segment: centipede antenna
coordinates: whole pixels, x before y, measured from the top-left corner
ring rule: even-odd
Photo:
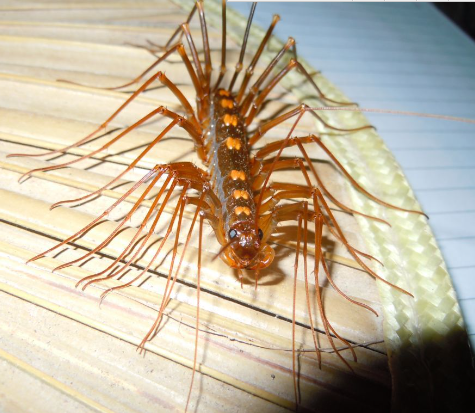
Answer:
[[[228,90],[232,92],[232,90],[239,74],[242,70],[245,53],[246,48],[252,22],[254,14],[257,4],[255,1],[252,5],[249,15],[246,28],[243,39],[242,45],[238,63],[236,64],[235,71],[229,86]]]

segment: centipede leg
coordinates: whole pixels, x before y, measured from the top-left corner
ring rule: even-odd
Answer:
[[[107,268],[102,271],[82,279],[81,283],[87,280],[90,280],[83,286],[83,290],[89,285],[110,279],[118,276],[126,270],[137,257],[145,245],[152,234],[164,209],[167,204],[174,189],[177,184],[177,180],[174,180],[168,189],[167,194],[161,204],[159,211],[158,211],[151,228],[146,235],[135,252],[125,265],[124,265],[116,271],[112,271],[107,277],[97,278],[109,271],[114,266],[122,260],[128,252],[133,250],[135,242],[139,237],[154,211],[162,195],[166,189],[169,183],[172,178],[169,176],[156,196],[147,214],[131,240],[127,246],[111,264]]]
[[[275,207],[281,200],[293,198],[304,198],[308,199],[312,197],[314,189],[309,176],[301,159],[282,159],[263,165],[260,159],[261,155],[261,151],[259,151],[254,158],[254,165],[257,166],[254,177],[255,190],[261,189],[261,194],[256,201],[260,214],[263,214]],[[264,191],[261,187],[265,178],[269,176],[269,172],[288,168],[299,168],[307,184],[306,186],[295,184],[272,182]],[[389,225],[387,222],[377,217],[367,215],[351,209],[342,204],[338,203],[345,211],[360,215],[369,219],[375,220]],[[346,246],[358,254],[364,257],[377,262],[382,265],[381,261],[376,258],[357,249],[350,245]],[[329,226],[330,231],[340,242],[344,243],[340,236]],[[270,144],[274,148],[280,146],[281,141]],[[265,146],[262,150],[268,150]],[[292,143],[293,139],[288,142]]]
[[[195,343],[192,374],[189,391],[186,404],[185,411],[187,411],[192,391],[194,381],[194,377],[196,372],[197,354],[199,333],[199,325],[200,303],[200,292],[201,270],[201,262],[202,244],[203,222],[203,215],[200,214],[199,231],[198,259],[197,270],[197,296],[196,300],[197,306],[196,315],[195,338]]]
[[[157,50],[155,51],[148,49],[151,53],[162,50],[167,50],[170,46],[175,38],[178,36],[178,38],[177,42],[180,43],[183,35],[183,31],[179,25],[177,28],[165,45],[166,46],[160,46],[148,40],[147,42],[153,47],[157,47]],[[197,9],[197,4],[195,3],[187,18],[185,22],[189,24],[191,21]]]
[[[76,142],[63,148],[32,155],[28,154],[9,154],[8,157],[37,157],[63,153],[73,148],[78,147],[87,142],[95,138],[95,135],[100,131],[105,129],[112,120],[154,81],[157,79],[163,79],[163,74],[158,72],[149,79],[122,104],[112,115],[90,134]],[[103,150],[138,126],[146,121],[153,116],[160,113],[167,113],[171,114],[174,112],[168,111],[165,107],[161,106],[152,112],[151,112],[133,125],[129,127],[114,139],[104,146],[98,151],[89,154],[89,157]],[[201,128],[194,122],[184,126],[184,128],[188,130],[195,141],[201,143]],[[39,171],[44,170],[40,168],[29,172]],[[179,115],[177,114],[171,117],[177,119]],[[24,174],[23,176],[28,176],[28,174]],[[82,157],[78,159],[84,159]]]
[[[244,35],[243,40],[241,44],[241,49],[239,59],[236,65],[234,73],[228,89],[231,92],[233,88],[238,76],[241,71],[243,66],[243,62],[249,34],[252,23],[253,18],[257,4],[257,2],[253,2],[248,18]]]
[[[114,291],[125,288],[131,285],[143,276],[149,269],[151,267],[161,251],[171,232],[175,222],[178,212],[183,210],[185,205],[184,198],[189,186],[186,183],[183,188],[178,202],[166,232],[151,260],[149,262],[139,274],[135,278],[124,284],[119,286],[113,287],[105,291],[101,295],[101,303],[108,294]],[[159,212],[149,232],[148,237],[152,234],[158,222],[160,212]]]
[[[141,154],[134,159],[126,169],[102,187],[84,196],[77,198],[69,200],[65,200],[55,203],[50,207],[53,209],[63,204],[80,202],[93,197],[99,195],[108,188],[120,179],[135,167],[142,158],[171,130],[180,120],[173,120],[155,139],[151,142]]]
[[[105,240],[96,247],[90,251],[85,254],[81,257],[56,267],[53,271],[60,270],[64,268],[68,267],[80,261],[85,259],[104,248],[116,235],[123,226],[130,220],[132,216],[135,212],[140,206],[147,195],[155,185],[161,175],[162,174],[157,174],[155,178],[152,181],[147,187],[144,192],[135,203],[131,209],[119,224]],[[80,234],[84,233],[81,229]],[[88,228],[90,224],[89,225],[84,228]],[[166,178],[170,180],[170,177]],[[168,185],[168,181],[166,184]]]
[[[381,222],[389,226],[388,222],[380,218],[362,213],[347,206],[334,197],[324,184],[302,144],[313,143],[318,144],[326,153],[355,188],[372,200],[380,204],[389,208],[405,212],[414,213],[425,215],[422,211],[405,209],[388,203],[371,194],[360,185],[356,181],[317,136],[313,135],[304,137],[294,137],[290,139],[270,143],[259,150],[255,155],[255,159],[259,162],[265,157],[274,152],[279,150],[282,146],[289,147],[296,145],[304,158],[307,165],[316,180],[318,185],[333,203],[343,210],[350,213],[362,216],[369,219]],[[294,161],[298,164],[308,184],[308,175],[304,168],[300,159]],[[265,172],[266,167],[262,167],[262,172]],[[291,161],[286,161],[290,164]]]
[[[296,314],[296,310],[297,288],[297,277],[299,261],[300,247],[301,237],[302,215],[298,213],[297,218],[297,237],[295,257],[294,270],[293,298],[292,311],[292,371],[294,390],[295,401],[297,406],[299,405],[299,395],[297,383],[296,370],[296,353],[295,346]]]
[[[177,233],[173,250],[172,261],[166,283],[163,296],[158,315],[154,323],[139,345],[137,350],[141,352],[144,348],[145,344],[158,328],[162,319],[164,311],[169,302],[173,288],[177,279],[185,254],[187,248],[191,239],[191,236],[200,210],[201,203],[196,208],[186,240],[183,248],[178,266],[175,272],[175,275],[172,281],[172,277],[174,262],[177,253],[178,241],[183,213],[183,209],[180,210],[179,218],[177,228]],[[200,197],[200,201],[203,202],[206,191],[203,191]]]
[[[221,58],[221,62],[219,75],[212,92],[218,91],[219,86],[222,81],[227,70],[226,65],[226,39],[227,35],[226,24],[226,0],[222,0],[222,29]]]
[[[68,243],[74,240],[80,236],[85,233],[105,217],[132,193],[141,185],[154,175],[158,176],[157,181],[163,173],[159,168],[154,168],[141,179],[137,182],[125,193],[110,207],[103,212],[100,216],[96,218],[90,223],[86,226],[60,243],[53,247],[43,252],[28,260],[27,263],[31,262],[43,257],[47,254]]]
[[[205,64],[205,77],[206,81],[205,88],[208,95],[210,92],[210,85],[211,81],[212,67],[210,49],[208,35],[207,27],[204,10],[204,3],[200,1],[195,4],[198,6],[200,25],[201,29],[203,46],[204,50]]]
[[[273,211],[274,217],[278,222],[285,220],[292,220],[296,212],[301,214],[303,209],[305,212],[303,216],[309,219],[315,214],[313,211],[307,211],[307,207],[302,206],[307,201],[302,201],[296,204],[283,205],[275,207]],[[313,199],[315,203],[317,200],[315,193],[318,189],[314,188],[309,188],[301,186],[301,189],[297,188],[290,190],[285,190],[272,195],[276,198],[281,198],[285,199],[294,198],[298,198]],[[381,262],[374,257],[358,250],[351,245],[351,244],[332,228],[332,222],[322,214],[322,218],[324,223],[335,238],[342,243],[353,256],[356,254],[364,256],[366,258],[376,261],[381,264]],[[337,292],[349,301],[357,305],[370,311],[378,316],[377,312],[371,307],[365,304],[350,298],[344,293],[334,284],[330,276],[329,278],[330,284],[334,287]],[[273,186],[277,189],[281,186],[285,187],[295,185],[293,184],[277,184]],[[320,212],[320,206],[316,203],[315,210]],[[360,262],[358,261],[359,265],[361,266]],[[323,251],[321,255],[323,256]]]
[[[427,217],[427,215],[421,211],[405,209],[386,202],[377,197],[373,195],[361,186],[351,175],[331,152],[316,135],[311,135],[310,137],[317,145],[321,147],[337,166],[339,169],[351,183],[356,189],[375,202],[383,206],[403,212],[416,213]],[[301,143],[301,138],[295,138],[299,147],[308,164],[310,159],[306,153]],[[322,187],[327,194],[328,191]]]
[[[347,206],[338,200],[325,186],[313,164],[298,140],[298,138],[292,138],[288,143],[288,147],[297,144],[305,158],[306,163],[311,171],[316,181],[318,187],[322,189],[326,196],[338,207],[344,211],[352,214],[362,216],[369,219],[383,223],[389,226],[391,225],[383,219],[357,211]],[[312,188],[313,184],[311,183],[303,161],[298,158],[291,160],[280,160],[276,162],[274,170],[293,168],[299,168],[307,182],[308,188]],[[262,182],[267,172],[272,164],[265,164],[261,169],[260,174],[257,179]],[[277,144],[282,141],[279,141],[274,143]]]
[[[196,205],[196,209],[191,224],[181,255],[180,259],[175,275],[175,277],[170,288],[168,295],[164,301],[162,305],[163,309],[167,306],[170,299],[171,293],[182,265],[185,254],[190,241],[193,230],[198,216],[201,216],[201,211],[205,209],[209,209],[209,205],[205,201],[206,194],[209,192],[209,189],[203,189],[199,201]]]
[[[329,128],[341,132],[356,132],[362,130],[375,128],[371,125],[364,125],[359,127],[353,128],[340,128],[330,125],[319,116],[314,109],[310,108],[307,104],[302,104],[296,108],[289,111],[279,116],[272,120],[267,122],[260,126],[258,128],[254,135],[249,138],[249,145],[253,146],[256,142],[260,140],[267,132],[278,125],[295,116],[297,116],[299,120],[304,113],[308,112],[324,125]]]
[[[157,114],[177,120],[177,124],[188,132],[194,140],[198,152],[202,154],[202,139],[200,133],[193,124],[179,115],[161,106],[148,114],[132,125],[124,130],[124,131],[99,148],[74,160],[60,164],[48,166],[48,167],[37,168],[29,171],[22,175],[19,179],[20,180],[30,176],[36,172],[44,172],[63,168],[92,157],[108,148],[119,140],[124,136]]]
[[[322,293],[319,282],[319,264],[323,257],[321,248],[322,244],[323,226],[323,217],[321,213],[319,213],[314,217],[315,229],[315,256],[314,273],[317,302],[324,329],[331,346],[342,362],[353,372],[352,368],[336,347],[330,332],[330,327],[335,334],[335,331],[326,316],[322,298]],[[356,355],[353,348],[350,346],[355,362],[356,360]],[[347,340],[343,341],[347,344]]]
[[[325,200],[320,190],[316,187],[314,194],[314,204],[316,209],[318,205],[322,205],[323,209],[329,217],[329,221],[333,224],[342,241],[345,246],[350,245],[345,236],[338,223]],[[412,297],[414,296],[407,291],[396,285],[391,283],[380,276],[366,265],[350,247],[348,250],[353,257],[364,270],[374,277],[388,285]]]
[[[240,104],[250,80],[254,72],[255,67],[263,51],[269,40],[276,25],[280,19],[280,15],[274,15],[271,23],[258,49],[254,55],[253,59],[246,70],[245,75],[236,98],[236,103]]]
[[[305,289],[306,295],[307,309],[311,331],[319,366],[321,369],[321,352],[318,345],[317,335],[315,330],[314,325],[311,307],[311,303],[309,290],[308,275],[308,220],[309,219],[304,219],[304,232],[303,230],[304,238],[303,250],[304,270]],[[307,218],[308,214],[308,201],[303,203],[304,208],[303,212],[305,217]]]
[[[244,100],[240,106],[240,113],[244,116],[247,112],[252,102],[259,91],[263,83],[267,78],[282,58],[286,52],[290,49],[295,42],[294,38],[289,38],[283,47],[276,55],[273,59],[268,65],[264,71],[255,83],[251,87],[247,95]]]

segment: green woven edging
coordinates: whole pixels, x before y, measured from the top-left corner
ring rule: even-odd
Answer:
[[[393,383],[393,411],[406,412],[452,411],[456,412],[475,411],[475,378],[468,341],[460,309],[446,266],[426,218],[420,215],[400,212],[383,207],[371,201],[348,184],[354,208],[364,213],[381,217],[391,223],[392,227],[359,217],[357,219],[370,254],[384,261],[384,268],[378,267],[374,269],[385,279],[412,293],[414,298],[408,296],[377,280],[384,313],[384,331]],[[322,139],[353,177],[371,193],[385,201],[407,209],[421,209],[400,167],[380,137],[372,129],[346,135],[322,134]],[[336,126],[350,128],[369,123],[360,112],[320,112],[321,116]],[[302,75],[291,71],[281,82],[283,86],[289,88],[299,98],[305,98],[305,103],[315,107],[326,105],[316,99],[308,99],[308,87],[302,86]],[[228,35],[241,42],[247,19],[228,7],[227,14]],[[206,0],[206,15],[208,22],[221,28],[221,2],[217,0]],[[349,100],[323,76],[319,75],[313,78],[328,97],[338,100]],[[248,43],[248,52],[255,51],[266,31],[254,25]],[[172,0],[188,10],[193,6],[193,0]],[[274,37],[268,49],[279,50],[284,43]],[[266,50],[261,59],[264,64],[270,61],[274,54]],[[316,122],[316,133],[324,132],[321,124]],[[312,73],[312,67],[300,58],[300,62]]]

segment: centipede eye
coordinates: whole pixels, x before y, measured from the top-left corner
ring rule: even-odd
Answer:
[[[264,235],[262,230],[259,228],[258,231],[258,235],[260,240],[264,239],[263,238],[263,234]]]
[[[230,229],[228,233],[229,239],[232,239],[236,237],[237,235],[237,231],[234,229]]]

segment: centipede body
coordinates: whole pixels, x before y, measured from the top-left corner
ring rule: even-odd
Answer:
[[[255,293],[252,292],[254,288],[253,285],[251,288],[248,284],[248,286],[247,290],[246,288],[241,291],[241,289],[239,285],[239,283],[237,283],[237,285],[232,286],[231,290],[233,290],[236,292],[237,296],[251,296]],[[222,273],[224,273],[227,271],[226,268],[221,265],[219,265],[220,272],[220,276],[219,281],[217,279],[217,282],[223,284],[223,280]],[[243,336],[241,337],[246,337],[249,333],[249,328],[248,328],[244,330],[236,329],[236,327],[232,328],[236,331],[240,331],[240,333],[239,334]],[[57,221],[60,227],[65,224],[63,224],[59,222],[64,222],[64,219],[62,219]],[[262,297],[262,294],[268,294],[265,292],[261,292],[261,287],[259,287],[258,292]],[[246,314],[246,311],[242,311],[244,310],[242,309],[239,310],[235,312],[240,312],[241,314],[242,315]],[[57,200],[65,199],[64,198],[64,193],[57,198]],[[87,173],[83,176],[87,183],[88,178],[91,179],[89,178]],[[64,214],[64,211],[61,211],[61,209],[59,209],[55,212],[61,214]],[[99,122],[104,119],[99,119],[99,117],[103,115],[99,114],[98,113],[97,120]],[[103,303],[103,307],[104,309],[106,305],[107,307],[107,301],[109,300],[107,300]],[[274,373],[269,372],[271,373],[264,375],[267,377],[272,377],[270,376]],[[34,211],[36,208],[39,212],[41,210],[37,204],[35,209],[34,207]],[[281,284],[279,288],[284,290],[285,286]],[[204,281],[202,285],[206,287],[206,281]],[[305,312],[304,308],[300,310],[303,314]],[[277,381],[281,380],[278,374],[277,377]],[[287,345],[283,346],[289,348],[289,344],[287,341]],[[292,258],[290,258],[286,261],[291,262]],[[263,274],[263,280],[265,280],[265,274]],[[269,308],[275,307],[275,305],[271,305]],[[202,315],[202,319],[206,319],[204,315]],[[271,353],[270,355],[271,359],[274,357]],[[265,353],[265,350],[261,350],[262,353]],[[48,219],[49,222],[52,223],[51,219]],[[62,129],[61,134],[65,133]],[[74,88],[72,88],[68,90],[74,90]],[[131,119],[132,121],[133,117],[131,114]],[[229,146],[233,146],[232,142]],[[311,377],[310,373],[307,377]],[[83,217],[83,222],[86,223],[84,219]],[[166,267],[166,263],[165,262],[164,268]],[[271,309],[270,313],[274,312]],[[231,282],[229,281],[226,283],[228,284]],[[284,357],[288,359],[285,355],[284,353]],[[103,257],[104,260],[107,257]],[[232,279],[236,280],[235,279],[234,276]],[[229,285],[225,285],[226,288]],[[269,300],[269,304],[273,304],[270,302]],[[192,322],[188,323],[192,325]],[[248,352],[244,352],[245,355]],[[229,289],[228,291],[227,295],[228,293],[229,295]],[[349,374],[348,372],[344,374]],[[272,368],[269,370],[272,371]],[[97,237],[99,238],[99,234]],[[324,354],[324,358],[326,357]],[[171,106],[166,105],[169,107]],[[300,328],[297,329],[300,330]],[[275,269],[274,272],[275,274]],[[269,298],[271,297],[270,295]],[[181,343],[184,344],[186,343]],[[286,376],[289,377],[291,376]],[[204,406],[206,405],[201,405]]]
[[[241,298],[245,297],[249,298],[251,303],[254,297],[253,286],[251,287],[248,283],[247,287],[242,290],[241,289],[235,278],[231,277],[223,279],[222,273],[228,272],[229,275],[231,275],[227,269],[221,264],[217,264],[216,262],[213,264],[210,263],[210,269],[204,272],[208,272],[210,277],[207,282],[205,279],[202,284],[202,285],[206,291],[210,285],[215,284],[224,284],[225,288],[232,287],[228,290],[227,294],[229,294],[229,291],[234,291],[230,295],[236,297]],[[222,357],[227,358],[232,357],[232,354],[235,354],[235,352],[240,352],[245,355],[244,359],[248,359],[254,357],[247,353],[247,351],[243,349],[238,350],[234,349],[233,345],[229,346],[227,340],[229,340],[228,332],[224,334],[225,337],[220,344],[214,341],[215,337],[219,337],[218,335],[212,336],[208,336],[211,338],[204,338],[205,342],[214,347],[218,347],[222,346],[222,348],[226,348],[229,353],[224,352]],[[274,293],[267,293],[264,289],[265,285],[258,288],[257,297],[262,297],[265,304],[264,308],[268,313],[270,315],[274,314],[274,310],[278,305],[270,303],[274,298]],[[269,368],[269,372],[266,376],[271,377],[272,381],[272,375],[273,369],[269,367],[275,362],[274,355],[269,355],[267,360],[261,364],[261,363],[257,364],[261,366],[260,368]],[[238,338],[245,337],[249,334],[249,332],[253,328],[243,328],[246,323],[245,324],[234,329],[238,332]],[[231,151],[236,149],[239,145],[239,141],[234,140],[227,142],[226,141],[225,146],[226,150]],[[305,377],[309,384],[305,384],[304,387],[308,385],[310,388],[315,384],[310,377],[318,377],[313,374],[319,374],[319,372],[315,373],[308,373],[306,376],[304,371],[301,377]],[[62,215],[62,219],[58,218],[57,223],[57,228],[62,226],[61,222],[64,222],[65,217],[68,219],[65,214],[67,212],[58,210],[54,213]],[[111,99],[115,100],[115,102],[119,102],[120,99],[113,94],[106,94],[106,93],[102,95],[104,100]],[[94,175],[88,174],[86,171],[81,177],[80,181],[87,183]],[[184,274],[184,280],[190,282],[192,274],[192,269],[194,268],[191,264],[190,269],[185,270],[189,274]],[[176,346],[178,342],[180,346],[186,346],[185,341],[187,340],[179,340],[175,342],[171,339],[169,343],[171,347]],[[65,86],[64,91],[64,96],[68,95],[68,91],[71,91],[71,95],[75,93],[80,89],[72,87],[65,88]],[[281,279],[280,281],[277,276],[277,283],[278,289],[282,290],[290,285],[288,280],[286,284],[281,284]],[[235,312],[240,311],[245,317],[252,318],[252,313],[245,309],[241,308]],[[112,224],[107,224],[109,228],[107,229],[100,230],[100,233],[97,233],[97,238],[98,238],[112,228]],[[82,219],[82,224],[79,224],[78,228],[87,224],[88,219],[77,214],[79,219]],[[35,204],[35,205],[29,213],[33,213],[36,209],[43,211],[40,213],[45,213],[46,209],[41,210],[39,204]],[[207,290],[204,295],[209,294],[209,298],[212,303],[213,299],[213,289],[210,287],[209,292]],[[164,148],[170,148],[170,153],[172,153],[171,149],[176,148],[177,144],[172,144],[168,145],[164,141]],[[83,275],[78,275],[78,272],[74,273],[75,269],[74,271],[67,273],[69,274],[73,274],[72,277],[77,277],[76,280],[80,279]],[[98,114],[96,118],[98,125],[104,118],[103,114]],[[111,295],[103,304],[103,308],[107,307],[107,303],[109,299],[112,299],[115,304],[117,302],[115,298],[111,298]],[[191,313],[186,316],[190,318],[188,325],[193,325],[193,314]],[[207,309],[206,304],[206,300],[205,302],[203,311],[204,313],[202,320],[206,320],[206,313]],[[180,328],[176,329],[180,332],[182,328],[183,329],[189,328],[178,322],[177,325]],[[119,245],[112,248],[113,251],[115,248],[115,254],[123,248]],[[285,260],[281,260],[281,263],[287,263],[287,265],[292,262],[292,258]],[[240,188],[232,190],[246,191],[244,192],[247,193],[251,190],[244,188]],[[65,198],[64,193],[57,197],[59,198],[55,198],[55,200],[61,200]],[[146,311],[144,310],[137,310],[141,305],[132,304],[137,311]],[[305,313],[305,305],[298,310],[303,314]],[[308,334],[308,331],[304,333],[304,329],[300,330],[300,326],[298,329],[300,333],[298,334],[304,334]],[[329,301],[334,300],[338,301],[338,299],[331,296],[331,293],[329,296]],[[91,243],[87,244],[87,240],[86,243],[81,244],[81,241],[78,245],[84,246],[88,247]],[[283,347],[289,348],[289,343],[287,340],[286,345],[282,341]],[[251,208],[251,206],[243,205],[236,206],[238,207],[245,208]],[[168,262],[164,262],[161,268],[166,269]],[[188,289],[185,283],[179,288],[182,289]],[[142,102],[145,107],[148,103],[145,98]],[[185,298],[183,301],[192,303],[191,299]],[[229,312],[234,308],[234,304],[230,304]],[[365,351],[362,351],[363,355],[362,357],[364,361],[366,356]],[[127,240],[130,240],[132,236],[129,231]],[[116,156],[116,159],[118,159],[119,163],[124,162],[120,160],[120,156]],[[211,261],[211,252],[208,255],[208,261]],[[258,350],[260,355],[258,357],[262,357],[261,354],[266,352]],[[263,282],[265,280],[265,274],[261,274]],[[385,403],[382,401],[383,397],[381,397],[380,401],[375,401],[376,404],[380,402]],[[101,259],[104,260],[108,259],[107,254]],[[309,358],[311,359],[310,364],[315,363],[315,360],[312,360],[312,357]],[[90,114],[86,116],[88,119],[92,119]],[[140,137],[140,133],[136,133],[134,136]],[[237,198],[243,198],[240,200],[245,200],[244,196],[240,196]],[[237,284],[233,286],[231,280],[233,280]],[[380,378],[384,377],[384,373],[380,373]],[[277,375],[277,380],[281,380],[281,376]],[[277,272],[274,268],[274,274],[279,273],[279,269]],[[286,251],[285,249],[281,249],[281,259],[282,257],[282,251]],[[158,281],[158,284],[161,284],[163,287],[163,282]],[[287,370],[287,377],[291,377],[288,374],[290,370]],[[188,337],[192,337],[194,333],[192,332]],[[342,374],[345,376],[350,373],[347,372]],[[300,281],[300,285],[303,286],[303,281]],[[168,109],[172,107],[171,105],[167,105]],[[130,119],[131,120],[135,117],[131,115]],[[287,313],[287,318],[289,318],[290,313]],[[180,337],[180,333],[174,337]],[[191,258],[195,259],[190,256],[190,263],[192,262]],[[277,329],[275,331],[279,330],[279,327],[274,327]],[[153,240],[155,236],[152,236],[151,241]],[[231,137],[231,139],[236,139],[236,137]],[[236,208],[233,204],[232,209]],[[355,368],[359,369],[358,364]],[[96,210],[101,208],[97,207],[96,206]],[[308,344],[311,345],[311,343],[309,340]],[[241,191],[238,195],[242,195]],[[210,252],[214,249],[210,248]],[[160,268],[156,270],[160,272]],[[288,361],[288,357],[284,356]],[[200,408],[204,408],[205,404]],[[96,238],[93,234],[93,239]],[[184,296],[188,295],[185,292]],[[181,392],[186,394],[186,391]],[[226,140],[230,138],[227,136]],[[151,297],[147,295],[148,299]],[[252,311],[252,304],[250,308]],[[80,136],[79,132],[77,136]],[[110,199],[108,203],[110,205]],[[244,211],[244,215],[248,215],[245,213]],[[219,278],[217,275],[219,272]],[[161,288],[157,288],[158,291]],[[228,356],[224,356],[225,353]],[[325,354],[324,357],[328,357]],[[361,356],[360,358],[360,364],[361,362]],[[237,361],[235,364],[239,364]],[[131,53],[136,53],[135,51]],[[62,132],[64,135],[64,130]],[[111,193],[110,195],[115,195]],[[170,244],[170,249],[172,246]],[[134,269],[136,271],[140,271],[135,269]],[[348,316],[343,316],[344,318]],[[168,321],[171,323],[173,321]],[[326,373],[321,373],[324,375]],[[111,254],[114,255],[114,252]],[[133,275],[130,277],[133,278]],[[232,339],[235,340],[235,337]],[[315,364],[312,366],[315,367]],[[155,299],[152,301],[156,301]],[[384,378],[382,381],[384,382]],[[167,259],[166,257],[163,258]],[[357,341],[358,339],[354,340]],[[141,171],[138,172],[141,173]],[[81,175],[81,173],[78,174]]]

